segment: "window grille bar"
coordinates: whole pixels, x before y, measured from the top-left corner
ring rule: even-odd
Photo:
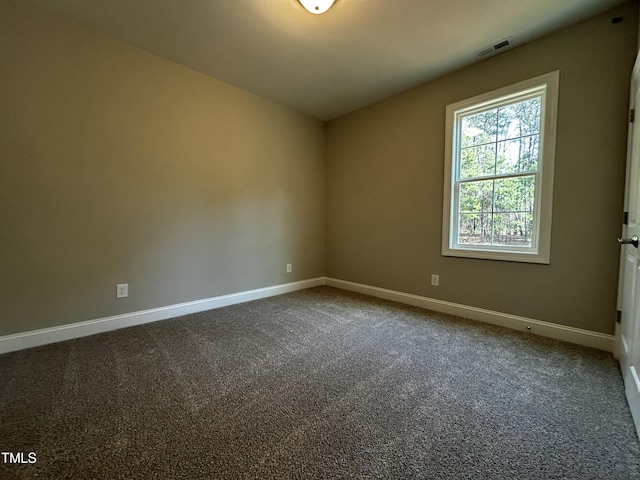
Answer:
[[[471,177],[457,180],[456,184],[467,183],[478,181],[491,180],[495,180],[511,178],[526,177],[534,177],[540,173],[539,169],[534,171],[531,171],[512,173],[493,175],[487,176]]]
[[[516,137],[503,139],[490,142],[475,144],[468,146],[464,147],[460,147],[460,151],[489,145],[496,145],[500,143],[528,138],[533,137],[539,137],[540,134],[539,131],[533,134]]]

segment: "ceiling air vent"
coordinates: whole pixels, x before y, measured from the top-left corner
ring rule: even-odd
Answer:
[[[499,51],[507,48],[512,46],[512,37],[510,36],[502,40],[501,40],[494,44],[483,48],[475,52],[477,56],[482,57],[497,53]]]

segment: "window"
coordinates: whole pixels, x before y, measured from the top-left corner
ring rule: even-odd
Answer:
[[[558,71],[447,106],[443,231],[442,255],[549,264],[556,118],[559,76]]]

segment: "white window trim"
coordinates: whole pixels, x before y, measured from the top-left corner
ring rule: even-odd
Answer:
[[[559,83],[559,71],[555,71],[446,106],[445,155],[443,206],[442,255],[450,256],[534,263],[550,264],[550,254],[554,171],[556,143],[557,111]],[[537,233],[533,239],[532,248],[525,250],[519,247],[464,245],[454,245],[455,221],[457,208],[455,204],[456,196],[452,194],[455,188],[456,177],[454,173],[457,136],[456,127],[458,114],[472,107],[481,109],[483,105],[495,102],[499,99],[520,93],[546,84],[541,123],[543,133],[540,146],[541,167],[538,174],[540,181],[536,188],[536,198],[535,209]]]

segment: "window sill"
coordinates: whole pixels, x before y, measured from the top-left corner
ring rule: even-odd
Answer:
[[[468,258],[525,263],[550,264],[549,255],[538,252],[516,252],[509,250],[484,250],[469,248],[445,248],[442,252],[442,256],[447,256]]]

